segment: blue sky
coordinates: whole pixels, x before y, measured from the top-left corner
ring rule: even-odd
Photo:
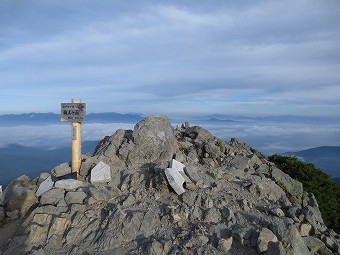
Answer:
[[[73,98],[82,98],[87,104],[87,112],[135,112],[149,114],[183,115],[217,113],[251,115],[327,115],[340,116],[340,0],[232,1],[146,1],[72,0],[0,0],[0,114],[31,112],[60,112],[60,102],[68,102]]]

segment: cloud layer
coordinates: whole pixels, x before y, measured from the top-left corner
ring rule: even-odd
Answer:
[[[88,103],[88,111],[93,112],[108,111],[179,114],[200,113],[265,114],[296,114],[339,115],[340,81],[340,5],[338,0],[320,1],[314,0],[254,1],[211,1],[207,2],[187,1],[108,1],[74,0],[68,1],[14,0],[3,0],[0,7],[0,113],[37,111],[44,112],[50,111],[59,112],[59,103],[74,98],[81,98]]]
[[[216,136],[228,141],[234,136],[241,141],[244,142],[263,153],[268,155],[290,151],[296,151],[319,146],[339,146],[340,136],[340,127],[336,125],[323,124],[323,125],[314,124],[307,127],[301,124],[288,123],[268,122],[260,123],[262,122],[248,123],[208,124],[199,123],[199,125],[207,129]],[[71,129],[70,125],[49,125],[45,126],[26,126],[0,127],[0,148],[5,147],[9,144],[16,144],[49,149],[70,146],[71,140]],[[87,124],[83,125],[83,141],[99,141],[108,135],[112,135],[117,129],[133,129],[134,124],[124,124],[120,123],[100,124]],[[198,124],[193,121],[192,125]]]

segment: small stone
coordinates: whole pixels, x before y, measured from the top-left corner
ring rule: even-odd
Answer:
[[[240,201],[240,205],[242,209],[246,212],[250,211],[251,205],[247,200],[243,199]]]
[[[185,174],[189,177],[192,182],[196,183],[200,181],[201,179],[197,173],[197,171],[193,168],[188,166],[187,165],[184,169]]]
[[[191,182],[190,183],[186,183],[184,184],[186,189],[188,190],[195,191],[199,189],[199,187],[195,184]]]
[[[64,200],[64,195],[65,191],[62,189],[52,189],[48,191],[44,193],[43,193],[40,199],[40,204],[43,205],[56,205],[60,202],[58,201]]]
[[[84,200],[86,197],[86,193],[82,191],[77,191],[79,192],[68,192],[65,197],[65,201],[68,205],[73,204],[82,204]]]
[[[154,241],[148,246],[147,250],[147,254],[154,255],[158,255],[162,253],[163,249],[163,247],[161,243],[155,240],[156,241]]]
[[[102,183],[106,183],[111,181],[111,173],[110,166],[101,161],[91,170],[91,183],[93,184]]]
[[[97,201],[106,201],[110,200],[112,195],[112,189],[111,191],[110,187],[104,186],[99,186],[97,187],[91,187],[89,190],[89,196],[96,200]]]
[[[45,255],[45,250],[44,252],[43,248],[35,249],[33,248],[30,253],[32,255]]]
[[[268,248],[266,252],[263,254],[268,255],[286,255],[287,253],[281,242],[269,242],[268,244]]]
[[[7,211],[6,213],[6,216],[13,220],[19,218],[20,213],[19,210],[15,210],[11,211]]]
[[[66,175],[71,173],[71,169],[68,163],[63,163],[59,165],[54,168],[51,172],[55,177],[58,177]]]
[[[6,214],[5,213],[5,209],[2,207],[0,207],[0,221],[1,223],[4,219]]]
[[[84,177],[88,175],[92,167],[93,167],[100,161],[96,158],[94,157],[90,157],[86,159],[85,162],[82,163],[81,166],[79,173],[80,175]]]
[[[231,221],[235,217],[233,211],[229,208],[224,208],[221,210],[223,218],[227,220],[227,221]]]
[[[302,223],[301,225],[300,223],[299,229],[298,227],[301,236],[303,237],[308,236],[312,228],[311,224],[307,223]]]
[[[125,200],[123,203],[123,206],[130,206],[136,203],[136,199],[135,198],[131,193]]]
[[[54,182],[53,183],[52,178],[50,174],[49,177],[44,180],[40,185],[37,191],[36,190],[36,195],[37,197],[41,196],[44,192],[51,190],[53,188]]]
[[[260,233],[258,239],[257,243],[257,247],[259,252],[263,252],[267,250],[268,248],[268,243],[271,242],[278,242],[278,240],[276,236],[274,235],[272,231],[267,228],[263,228]]]
[[[192,206],[193,206],[196,200],[197,194],[196,192],[188,191],[190,192],[185,192],[182,196],[182,201],[187,204],[187,205],[191,207]]]
[[[323,236],[322,234],[321,239],[326,246],[334,252],[340,252],[340,248],[339,243],[338,245],[335,239],[335,238],[325,236],[324,234]]]
[[[199,234],[194,234],[190,239],[190,241],[193,247],[194,246],[203,246],[209,242],[209,238],[206,236]]]
[[[60,180],[55,183],[55,187],[58,188],[68,190],[74,190],[82,186],[83,186],[83,182],[78,180],[70,179],[63,179],[65,180]]]
[[[220,209],[214,208],[209,208],[211,209],[207,209],[204,216],[204,221],[207,222],[217,223],[221,221],[221,214],[219,210]]]
[[[322,248],[322,247],[326,245],[320,240],[314,237],[310,236],[307,236],[303,238],[304,242],[308,248],[312,255],[313,254],[314,254]]]
[[[334,254],[330,249],[325,246],[327,245],[323,245],[318,251],[318,254],[323,255],[334,255]]]
[[[213,200],[208,196],[205,200],[204,198],[203,205],[206,209],[207,208],[213,208],[214,206]]]
[[[232,245],[233,241],[233,237],[230,237],[226,239],[221,239],[219,240],[218,245],[217,247],[220,251],[225,252],[229,251]]]
[[[44,172],[42,173],[41,173],[37,179],[37,181],[36,185],[38,186],[45,180],[50,176],[52,175],[49,173]]]
[[[285,214],[279,207],[275,207],[271,209],[270,210],[269,212],[273,215],[279,217],[284,217],[285,215]]]
[[[233,238],[239,242],[240,244],[244,245],[248,240],[248,236],[251,229],[247,228],[248,227],[245,227],[241,228],[232,230],[232,234]]]

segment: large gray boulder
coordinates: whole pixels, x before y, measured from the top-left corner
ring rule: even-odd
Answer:
[[[168,161],[172,159],[178,148],[178,143],[174,133],[174,130],[169,121],[167,117],[163,116],[151,116],[146,118],[137,124],[134,128],[132,136],[133,136],[133,141],[135,145],[135,149],[129,153],[128,160],[133,164],[142,165],[146,163],[154,163],[164,165],[166,166]]]
[[[4,191],[2,195],[2,203],[6,210],[5,212],[18,211],[20,215],[24,215],[34,204],[38,203],[38,199],[35,195],[36,186],[31,183],[30,179],[26,176],[21,176],[10,183]]]
[[[94,156],[105,163],[109,164],[114,170],[121,170],[125,168],[131,169],[135,169],[147,164],[152,164],[167,167],[168,161],[172,159],[175,154],[178,150],[178,143],[175,135],[174,130],[166,116],[150,116],[136,124],[133,131],[129,130],[117,130],[112,136],[104,138],[97,146]]]
[[[25,187],[18,187],[10,194],[9,199],[7,206],[7,211],[12,211],[16,210],[20,211],[21,215],[24,215],[34,204],[38,203],[38,200],[36,196],[34,191],[29,189]]]

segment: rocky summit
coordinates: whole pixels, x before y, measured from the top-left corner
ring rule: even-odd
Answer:
[[[230,254],[241,255],[264,254],[273,255],[340,254],[339,235],[324,225],[314,194],[304,192],[302,184],[289,176],[255,150],[234,138],[227,142],[216,137],[201,127],[187,125],[174,129],[165,116],[150,116],[137,124],[133,130],[117,130],[113,135],[105,137],[97,146],[94,155],[83,156],[80,173],[76,181],[72,176],[69,163],[64,163],[32,180],[24,176],[13,181],[0,195],[0,254],[83,254]]]

